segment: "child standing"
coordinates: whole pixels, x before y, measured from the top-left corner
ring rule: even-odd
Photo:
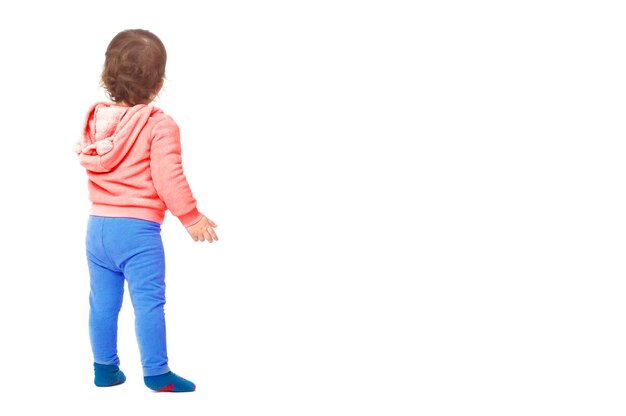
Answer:
[[[166,51],[160,39],[148,30],[124,30],[113,38],[107,48],[102,76],[102,84],[112,102],[95,103],[88,112],[82,137],[75,149],[81,164],[87,170],[89,194],[92,205],[87,228],[86,249],[90,278],[90,297],[89,330],[94,359],[95,385],[101,387],[117,385],[125,381],[117,352],[117,323],[126,280],[135,314],[135,325],[146,386],[156,391],[182,392],[195,390],[195,384],[171,372],[168,366],[164,312],[165,296],[165,265],[160,230],[167,208],[185,226],[194,241],[217,241],[216,224],[198,211],[195,200],[183,172],[179,128],[172,118],[150,104],[162,87],[165,75]]]

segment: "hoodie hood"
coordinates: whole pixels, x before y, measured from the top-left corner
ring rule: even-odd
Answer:
[[[152,115],[160,110],[148,105],[138,105],[131,107],[127,107],[106,103],[95,103],[88,112],[80,141],[75,144],[74,150],[78,154],[81,165],[91,172],[108,172],[114,169],[124,158],[133,146],[140,133]]]

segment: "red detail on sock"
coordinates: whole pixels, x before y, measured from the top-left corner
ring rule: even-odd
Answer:
[[[160,392],[172,392],[174,388],[173,384],[171,383],[155,391]]]

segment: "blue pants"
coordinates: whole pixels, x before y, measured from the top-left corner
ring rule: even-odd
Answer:
[[[159,223],[139,219],[90,216],[87,229],[86,247],[90,278],[90,295],[89,332],[95,362],[99,364],[112,365],[119,365],[119,358],[117,354],[117,331],[118,315],[122,304],[124,289],[124,282],[126,279],[135,315],[135,329],[140,352],[144,376],[153,376],[169,372],[166,344],[166,335],[164,314],[165,294],[165,271],[164,252],[160,234],[161,228]]]

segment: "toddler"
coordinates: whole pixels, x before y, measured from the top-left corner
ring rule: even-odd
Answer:
[[[216,224],[198,211],[195,200],[183,172],[179,128],[172,118],[150,104],[163,86],[166,62],[166,50],[158,37],[148,30],[124,30],[113,38],[106,51],[101,81],[111,101],[96,103],[89,109],[81,138],[75,149],[81,164],[87,170],[89,195],[92,203],[87,227],[86,250],[90,279],[89,333],[94,359],[95,385],[101,387],[119,385],[127,379],[119,367],[120,361],[117,354],[117,323],[126,281],[134,310],[136,334],[140,352],[145,385],[153,390],[164,392],[186,392],[195,390],[195,384],[173,373],[168,366],[164,312],[165,296],[165,262],[160,230],[167,209],[177,217],[195,241],[217,241]]]

